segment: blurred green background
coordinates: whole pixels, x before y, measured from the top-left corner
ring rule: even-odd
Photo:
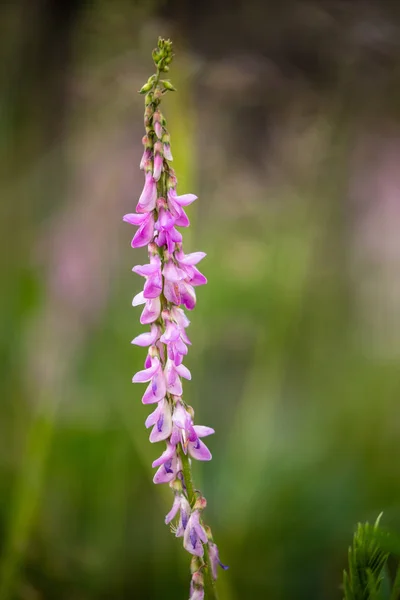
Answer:
[[[193,225],[186,235],[186,251],[203,250],[209,255],[201,266],[210,283],[200,290],[189,333],[193,343],[186,362],[194,378],[184,386],[185,397],[196,409],[196,420],[217,429],[209,444],[214,456],[212,463],[194,465],[195,482],[208,498],[207,518],[229,571],[219,574],[220,599],[326,600],[342,598],[340,583],[354,524],[384,512],[383,524],[400,530],[400,310],[400,4],[386,1],[308,1],[204,0],[200,3],[178,0],[108,1],[17,0],[1,3],[0,144],[1,201],[0,390],[0,600],[185,599],[188,595],[188,557],[162,521],[172,502],[169,488],[153,486],[151,463],[161,450],[150,444],[143,424],[149,410],[141,404],[141,391],[130,379],[143,362],[144,351],[129,344],[141,330],[138,310],[129,305],[143,282],[130,269],[145,260],[145,252],[130,249],[131,228],[122,223],[122,215],[133,210],[144,179],[138,167],[143,131],[141,85],[153,71],[151,52],[159,35],[174,39],[176,55],[170,75],[178,91],[164,101],[181,193],[194,191],[200,198],[188,211]]]

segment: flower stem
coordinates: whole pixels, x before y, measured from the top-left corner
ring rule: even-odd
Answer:
[[[208,600],[218,600],[218,597],[215,582],[212,576],[209,553],[208,544],[203,544],[204,552],[204,558],[203,556],[204,563],[203,572],[204,580],[205,598]],[[192,475],[190,461],[188,455],[184,453],[182,447],[180,453],[182,465],[183,476],[189,503],[191,507],[195,504],[196,498]]]

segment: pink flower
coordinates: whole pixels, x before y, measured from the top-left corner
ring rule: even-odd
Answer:
[[[142,401],[145,404],[149,404],[158,402],[164,398],[166,393],[166,384],[162,366],[158,357],[156,356],[151,357],[151,366],[143,370],[136,373],[132,379],[133,383],[144,382],[150,382],[143,396]]]
[[[194,510],[191,515],[184,533],[184,546],[187,551],[192,554],[201,557],[204,555],[204,551],[203,544],[207,543],[208,539],[205,531],[203,527],[200,523],[200,514],[198,510]]]
[[[172,420],[171,409],[167,400],[165,398],[159,402],[155,411],[148,416],[145,423],[146,428],[153,426],[149,441],[153,443],[167,439],[171,435],[172,429]]]
[[[154,210],[156,206],[157,194],[157,188],[156,183],[151,172],[147,172],[145,178],[145,182],[144,187],[135,210],[139,213],[146,213],[150,212]]]
[[[135,266],[132,271],[146,278],[146,281],[144,287],[143,294],[146,299],[158,297],[162,291],[161,259],[158,254],[150,256],[150,264]]]

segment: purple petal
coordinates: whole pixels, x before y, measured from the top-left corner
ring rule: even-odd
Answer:
[[[188,380],[191,380],[191,374],[188,368],[186,367],[182,364],[178,365],[180,366],[175,366],[175,369],[180,376]]]
[[[185,282],[181,281],[179,284],[179,289],[181,296],[181,301],[188,310],[193,310],[196,304],[196,295],[193,287]]]
[[[144,265],[138,265],[132,268],[132,271],[142,276],[147,277],[151,276],[157,273],[159,269],[159,265],[155,264],[146,264]]]
[[[205,437],[211,435],[215,433],[214,429],[210,427],[198,425],[195,425],[194,428],[195,432],[199,438]]]
[[[175,455],[176,457],[176,447],[169,443],[168,443],[166,449],[159,458],[154,461],[153,460],[152,467],[154,468],[169,462]]]
[[[165,278],[167,279],[171,282],[176,282],[181,280],[185,278],[186,277],[186,273],[184,272],[175,265],[172,261],[173,260],[169,260],[165,265],[162,272]]]
[[[188,451],[191,457],[197,460],[204,461],[208,461],[212,459],[211,453],[205,444],[199,439],[194,442],[189,442],[188,447]]]
[[[187,551],[192,554],[198,556],[202,557],[204,553],[204,549],[199,536],[198,533],[200,527],[198,521],[195,516],[198,513],[195,510],[190,517],[184,534],[184,546]]]
[[[181,402],[178,401],[174,408],[172,419],[174,424],[181,429],[186,429],[191,420],[190,416],[184,408]]]
[[[172,420],[171,409],[167,400],[164,399],[162,403],[161,402],[162,409],[154,426],[149,438],[152,443],[160,441],[167,439],[170,435],[172,431]]]
[[[152,365],[150,368],[137,372],[134,376],[132,380],[133,383],[142,382],[146,382],[150,381],[157,372],[157,371],[161,371],[161,368],[159,360],[157,357],[154,357],[152,361]]]
[[[164,294],[167,300],[172,303],[178,305],[181,303],[181,298],[178,285],[177,283],[173,283],[166,279],[164,282]]]
[[[142,312],[140,319],[140,324],[146,324],[154,322],[159,316],[161,311],[161,302],[159,297],[151,299],[148,299]]]
[[[162,289],[162,281],[161,272],[157,272],[156,274],[148,278],[144,286],[143,294],[146,299],[156,298],[161,295]]]
[[[123,216],[123,221],[136,226],[140,226],[147,217],[147,214],[142,214],[130,213]]]
[[[187,206],[194,202],[197,198],[198,197],[193,194],[188,193],[190,194],[186,194],[179,196],[177,196],[173,197],[174,201],[178,203],[178,205],[183,206]]]
[[[189,600],[204,600],[204,587],[196,587],[198,588],[193,587],[192,591],[191,589],[191,594]]]
[[[196,252],[184,255],[183,251],[179,254],[175,255],[179,262],[185,265],[195,265],[199,263],[206,255],[206,253],[202,252]]]
[[[164,374],[167,386],[167,391],[174,395],[180,396],[182,393],[182,385],[174,364],[170,359],[168,359],[164,370]]]
[[[163,149],[164,157],[169,161],[173,161],[173,157],[171,153],[170,146],[171,145],[166,143],[163,145]]]
[[[166,401],[167,400],[164,400],[158,404],[156,408],[147,418],[145,422],[145,427],[148,428],[152,426],[158,421],[159,417],[163,410],[162,403]]]
[[[167,524],[171,522],[175,517],[180,507],[181,501],[180,497],[179,495],[175,495],[174,501],[171,509],[165,518],[165,523]]]
[[[195,529],[198,536],[203,543],[207,543],[208,541],[207,535],[203,527],[200,523],[200,515],[198,511],[194,511],[191,518],[192,520],[192,526]]]
[[[178,537],[182,537],[187,526],[189,520],[191,508],[188,502],[184,496],[181,496],[180,511],[180,515],[179,524],[177,528],[175,536]]]
[[[192,266],[190,267],[189,267],[191,271],[190,280],[190,284],[193,286],[205,285],[207,283],[207,279],[196,267]]]
[[[190,322],[186,315],[182,309],[176,306],[174,306],[173,308],[172,306],[170,313],[174,320],[177,322],[181,329],[187,328],[190,324]]]
[[[142,223],[132,240],[131,245],[134,248],[143,247],[150,243],[153,238],[154,234],[154,218],[152,214],[149,214],[147,219]]]
[[[180,330],[178,326],[174,323],[170,321],[167,321],[166,328],[164,334],[160,337],[160,341],[164,343],[164,344],[168,344],[175,341],[179,339],[180,335]]]
[[[161,369],[152,379],[151,383],[148,386],[142,398],[142,404],[148,404],[158,402],[164,398],[166,393],[166,384],[164,375]]]
[[[175,224],[178,226],[184,227],[188,227],[190,226],[190,222],[188,217],[183,209],[181,209],[181,213],[179,217],[176,220]]]
[[[154,344],[157,339],[159,335],[159,329],[156,325],[152,325],[151,331],[139,335],[134,338],[131,343],[140,346],[144,347],[149,346]]]
[[[166,230],[170,230],[173,227],[175,223],[175,219],[171,214],[169,211],[165,210],[165,208],[161,208],[160,211],[158,221],[157,221],[159,230],[160,228]]]
[[[157,188],[156,183],[151,173],[150,172],[146,174],[144,187],[135,210],[139,213],[145,213],[150,212],[155,209],[156,205],[157,195]]]

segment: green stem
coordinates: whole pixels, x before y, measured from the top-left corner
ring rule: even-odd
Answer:
[[[218,600],[217,589],[212,574],[209,553],[208,544],[203,544],[204,552],[204,558],[203,556],[204,563],[203,572],[204,580],[205,598],[208,600]],[[182,463],[182,468],[185,485],[189,503],[192,508],[196,500],[196,499],[189,457],[188,457],[181,448],[180,455]]]

